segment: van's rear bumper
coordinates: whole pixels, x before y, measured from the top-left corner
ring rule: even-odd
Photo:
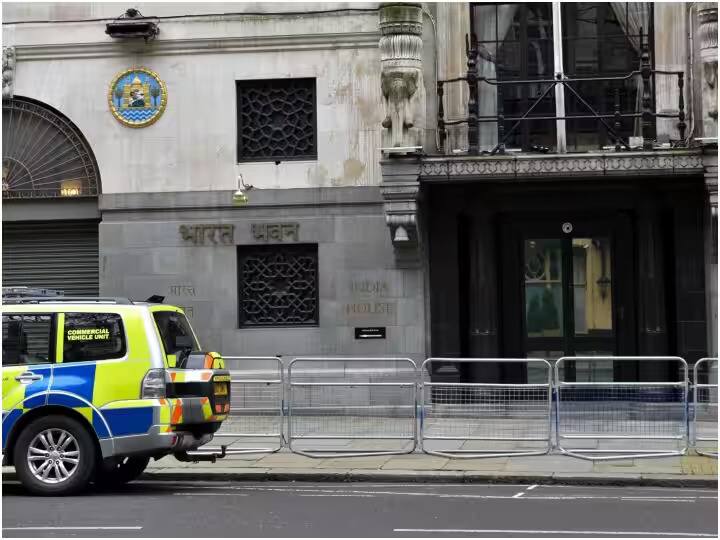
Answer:
[[[193,450],[211,441],[213,434],[205,434],[197,436],[189,432],[181,431],[167,431],[167,425],[154,425],[146,434],[107,438],[100,441],[102,450],[103,458],[115,456],[148,455],[157,455],[180,451]]]

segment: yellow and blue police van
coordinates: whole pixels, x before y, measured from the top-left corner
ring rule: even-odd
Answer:
[[[93,483],[110,485],[132,481],[140,475],[151,460],[171,454],[184,461],[214,460],[215,456],[193,455],[193,451],[210,441],[230,411],[230,376],[219,353],[203,352],[195,334],[182,309],[161,303],[161,296],[141,303],[121,298],[89,298],[61,296],[42,289],[40,296],[26,288],[3,289],[2,322],[2,437],[3,465],[14,465],[18,479],[32,494],[59,495],[74,493]]]

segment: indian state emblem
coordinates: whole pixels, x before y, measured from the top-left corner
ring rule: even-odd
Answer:
[[[125,126],[137,128],[150,125],[159,119],[165,109],[167,101],[167,90],[165,84],[154,71],[144,68],[132,68],[119,73],[111,83],[108,95],[108,102],[114,117]]]

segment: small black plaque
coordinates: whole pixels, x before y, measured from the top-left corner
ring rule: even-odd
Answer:
[[[362,328],[355,327],[355,339],[386,339],[386,327],[360,327]]]

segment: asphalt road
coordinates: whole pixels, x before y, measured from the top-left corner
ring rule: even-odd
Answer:
[[[564,536],[598,537],[639,536],[678,537],[718,537],[718,491],[707,489],[451,484],[412,484],[273,482],[183,482],[139,481],[112,492],[90,492],[84,495],[59,499],[30,497],[14,482],[3,483],[2,532],[5,537],[432,537]]]

